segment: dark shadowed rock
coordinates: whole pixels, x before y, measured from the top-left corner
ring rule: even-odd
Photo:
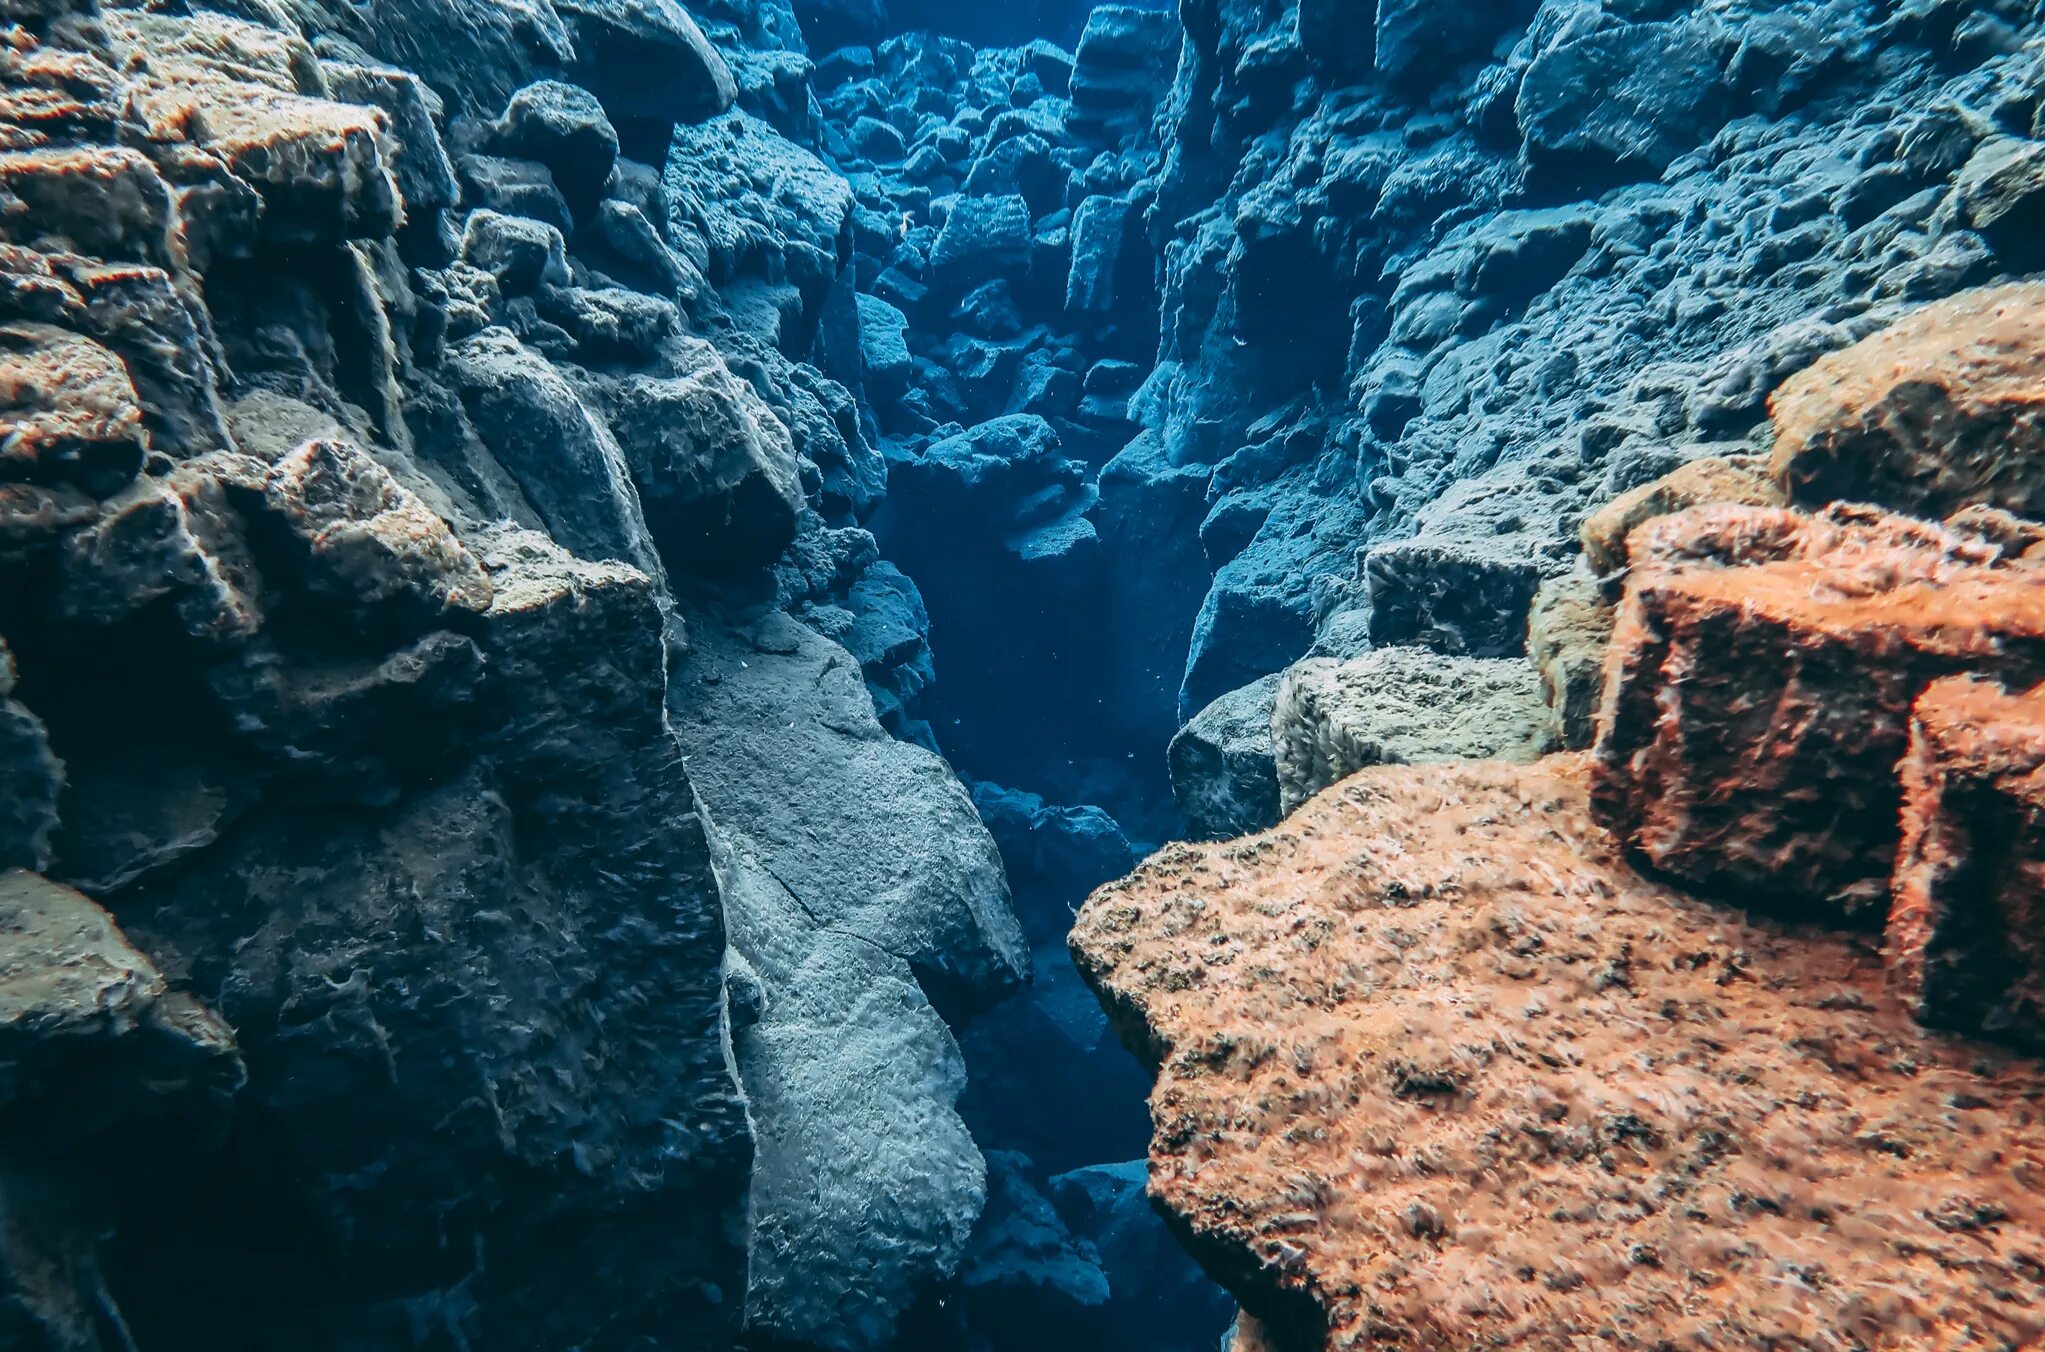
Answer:
[[[1934,683],[1918,701],[1912,716],[1909,750],[1900,767],[1903,789],[1902,828],[1885,948],[1893,978],[1915,1015],[1930,1026],[2007,1038],[2033,1049],[2045,1044],[2045,968],[2036,946],[2041,847],[2036,824],[2045,796],[2045,728],[2039,691],[2017,696],[1988,680],[1956,678]]]

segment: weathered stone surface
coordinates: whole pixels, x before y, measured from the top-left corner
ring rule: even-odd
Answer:
[[[1450,657],[1420,649],[1387,648],[1345,661],[1319,657],[1296,664],[1285,673],[1276,695],[1271,727],[1282,806],[1287,813],[1320,791],[1367,766],[1467,759],[1530,760],[1553,748],[1538,675],[1524,660]]]
[[[787,430],[751,386],[736,378],[709,344],[688,343],[675,376],[637,375],[603,382],[597,393],[631,469],[652,536],[665,558],[678,568],[724,575],[771,564],[794,538],[803,501],[795,453]]]
[[[17,323],[0,326],[0,470],[9,478],[31,478],[48,483],[70,483],[107,492],[138,471],[149,444],[133,384],[119,359],[97,342],[46,324]]]
[[[1604,662],[1615,619],[1615,608],[1606,602],[1596,582],[1580,570],[1544,583],[1536,594],[1529,616],[1528,657],[1540,678],[1542,694],[1550,714],[1549,733],[1554,745],[1565,750],[1586,750],[1595,738],[1595,716],[1602,692]]]
[[[249,637],[262,623],[263,583],[246,540],[242,519],[231,506],[219,470],[261,485],[262,467],[236,458],[222,458],[209,464],[193,462],[162,478],[142,478],[105,503],[95,519],[63,541],[52,590],[55,610],[65,619],[92,626],[116,625],[166,597],[188,633],[226,642]]]
[[[1836,499],[1876,502],[1908,513],[1939,517],[1978,503],[2030,516],[2045,515],[2045,326],[2045,285],[2020,284],[1972,291],[1929,306],[1847,350],[1828,355],[1784,385],[1773,399],[1777,436],[1772,468],[1795,503],[1819,503]]]
[[[1271,722],[1282,676],[1275,674],[1217,700],[1201,711],[1170,741],[1168,752],[1174,798],[1194,837],[1224,840],[1274,826],[1283,815]]]
[[[1933,684],[1915,705],[1908,755],[1902,760],[1903,824],[1887,932],[1887,955],[1895,984],[1918,1018],[1932,1026],[2014,1039],[2035,1051],[2045,1046],[2045,955],[2039,948],[2041,902],[2045,896],[2045,693],[2011,694],[1992,681],[1954,677]]]
[[[2024,1162],[2045,1145],[2031,1103],[2045,1086],[2036,1064],[1915,1032],[1864,946],[1783,929],[1683,897],[1630,871],[1589,813],[1581,762],[1554,758],[1534,767],[1479,765],[1369,769],[1271,834],[1228,845],[1174,847],[1088,902],[1073,933],[1073,954],[1135,1048],[1155,1067],[1150,1195],[1281,1349],[1358,1345],[1551,1349],[1581,1340],[1645,1352],[1703,1338],[1756,1348],[1843,1339],[1874,1352],[1960,1347],[1981,1339],[2018,1348],[2044,1335],[2025,1256],[2045,1237]]]
[[[1854,508],[1814,517],[1784,510],[1708,506],[1652,522],[1632,536],[1633,566],[1609,655],[1595,762],[1598,812],[1629,847],[1658,869],[1706,888],[1806,915],[1880,923],[1896,845],[1899,796],[1893,769],[1905,751],[1911,706],[1932,680],[1975,669],[2017,680],[2045,679],[2045,574],[2026,564],[1995,568],[1992,548],[1930,525]]]
[[[599,101],[586,90],[557,81],[544,81],[526,87],[513,97],[492,132],[492,143],[499,154],[544,165],[578,217],[593,209],[602,196],[618,153],[618,138]]]
[[[405,611],[414,623],[434,623],[461,612],[476,614],[488,609],[493,595],[488,575],[445,523],[371,456],[347,442],[309,441],[272,467],[264,487],[265,505],[281,519],[304,550],[308,589],[336,596],[365,611],[387,608]]]
[[[81,894],[25,870],[0,871],[0,1067],[0,1117],[21,1131],[28,1108],[69,1117],[61,1130],[89,1138],[122,1120],[178,1111],[223,1120],[227,1101],[242,1084],[243,1069],[231,1029],[188,996],[173,994],[155,963],[133,946],[105,911]],[[57,1125],[47,1119],[28,1134],[41,1136]],[[138,1091],[158,1101],[134,1100]]]
[[[1580,533],[1586,558],[1599,578],[1622,583],[1629,561],[1627,540],[1634,530],[1647,521],[1697,506],[1721,503],[1766,507],[1783,506],[1784,494],[1760,460],[1749,458],[1706,457],[1686,463],[1659,479],[1623,494],[1586,519]]]
[[[1656,176],[1679,155],[1706,137],[1723,118],[1729,102],[1720,81],[1724,59],[1702,26],[1670,21],[1600,27],[1549,47],[1529,66],[1517,97],[1517,117],[1529,158],[1549,170],[1627,178]]]

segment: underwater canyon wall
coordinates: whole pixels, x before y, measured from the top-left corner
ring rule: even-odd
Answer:
[[[0,0],[0,867],[0,1290],[0,1344],[56,1348],[1016,1347],[1052,1334],[1161,1347],[1190,1343],[1226,1305],[1175,1265],[1143,1201],[1143,1074],[1113,1043],[1141,1021],[1092,959],[1107,1016],[1063,955],[1071,906],[1167,838],[1255,832],[1363,767],[1585,746],[1633,526],[1692,503],[1830,501],[1765,471],[1771,393],[1926,303],[2045,264],[2045,91],[2037,5],[1926,0],[1500,0],[1470,6],[1282,0],[1000,10],[782,0]],[[1200,1257],[1281,1336],[1319,1337],[1334,1306],[1289,1302],[1268,1270],[1198,1237]],[[1578,770],[1484,778],[1482,795],[1540,794],[1577,831]],[[1958,794],[1988,774],[1956,731],[1913,772]],[[1941,916],[1945,834],[1926,800],[1919,910]],[[1163,1168],[1153,1191],[1182,1226],[1193,1213]],[[1434,1102],[1425,1086],[1397,1100],[1404,1131]],[[1627,892],[1629,917],[1688,904]]]

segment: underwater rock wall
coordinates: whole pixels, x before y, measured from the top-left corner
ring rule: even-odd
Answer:
[[[984,1163],[954,1108],[965,1074],[947,1025],[1023,981],[1029,962],[992,841],[942,761],[882,733],[867,688],[910,687],[927,655],[914,592],[857,524],[882,493],[885,467],[861,428],[846,181],[768,121],[799,129],[812,112],[794,20],[782,10],[645,3],[121,6],[17,0],[0,10],[0,445],[0,786],[10,922],[0,969],[8,1003],[0,1321],[8,1347],[728,1347],[739,1334],[853,1348],[885,1344],[911,1306],[956,1273],[986,1190]],[[129,964],[130,1006],[93,1022],[45,971]]]
[[[1879,383],[1883,362],[1937,357],[1935,335],[1784,394],[1781,446],[1765,424],[1769,394],[1917,306],[2039,266],[2045,125],[2036,4],[1934,0],[1495,0],[1473,5],[1194,0],[1166,9],[668,0],[0,0],[0,867],[0,1325],[0,1342],[84,1350],[220,1342],[314,1348],[1028,1345],[1058,1333],[1120,1346],[1197,1338],[1217,1305],[1158,1244],[1140,1187],[1140,1077],[1060,953],[1069,907],[1159,839],[1250,832],[1360,766],[1585,745],[1636,525],[1698,503],[1811,506],[1881,472],[1885,506],[1919,512],[1923,479],[1978,502],[1982,465],[1926,465],[1904,401],[1843,426],[1825,402]],[[1946,802],[1984,794],[2023,804],[2022,747],[1979,748],[1929,704],[1914,761],[1907,842],[1857,838],[1841,904],[1878,909],[1867,850],[1909,852],[1921,1006],[1954,1023],[2030,1019],[2019,979],[1978,1000],[1951,983],[1982,961]],[[2025,418],[2018,370],[1974,446]],[[1202,1248],[1247,1301],[1268,1285]],[[1677,826],[1671,861],[1721,868]]]

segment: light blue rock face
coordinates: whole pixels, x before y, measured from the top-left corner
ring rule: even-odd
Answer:
[[[1000,859],[963,789],[935,755],[890,737],[879,725],[859,667],[843,650],[777,610],[739,618],[691,616],[692,650],[672,672],[671,711],[710,830],[731,934],[731,1051],[755,1139],[746,1311],[748,1327],[816,1347],[855,1349],[887,1344],[918,1294],[955,1276],[985,1199],[985,1164],[954,1104],[965,1086],[965,1062],[933,996],[956,1016],[993,1001],[1029,978],[1029,950],[1012,911]]]

